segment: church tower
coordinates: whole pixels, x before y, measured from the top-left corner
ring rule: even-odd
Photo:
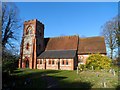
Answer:
[[[36,19],[32,20],[29,20],[24,22],[24,24],[23,35],[21,44],[20,49],[20,55],[19,64],[19,68],[25,68],[36,69],[37,60],[37,56],[43,51],[44,51],[44,25]]]

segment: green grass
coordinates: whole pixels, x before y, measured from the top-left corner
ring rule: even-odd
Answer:
[[[13,74],[11,74],[11,76],[8,80],[7,78],[7,82],[6,82],[9,87],[13,84],[10,83],[14,81],[16,82],[16,87],[21,88],[43,88],[47,86],[46,81],[43,80],[41,75],[43,74],[47,74],[45,75],[52,77],[57,80],[60,87],[63,88],[69,88],[67,87],[72,88],[103,88],[103,83],[105,80],[106,84],[106,88],[116,88],[118,84],[118,75],[117,68],[114,70],[116,70],[116,74],[115,76],[108,72],[98,71],[91,71],[89,70],[80,72],[79,74],[75,73],[77,72],[76,70],[72,71],[62,70],[46,70],[30,69],[21,69],[15,70]],[[24,85],[24,83],[27,78],[30,78],[31,80],[31,84],[27,86],[28,85]]]

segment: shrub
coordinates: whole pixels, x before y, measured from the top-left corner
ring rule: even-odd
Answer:
[[[86,69],[86,65],[84,64],[79,64],[78,68],[79,68],[80,71],[82,71]]]
[[[11,53],[7,52],[4,53],[3,51],[2,58],[2,71],[5,72],[10,72],[10,73],[17,68],[18,64],[18,56],[12,55]]]
[[[93,67],[93,68],[98,70],[101,69],[109,69],[111,66],[112,60],[107,57],[108,56],[103,56],[100,54],[92,54],[87,58],[86,67],[90,69],[91,69],[92,65]]]

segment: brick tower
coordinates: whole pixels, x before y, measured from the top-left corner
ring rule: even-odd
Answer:
[[[22,40],[20,48],[20,55],[19,64],[19,68],[25,68],[36,69],[37,57],[43,50],[44,52],[44,25],[40,22],[36,20],[38,19],[34,19],[34,20],[25,21],[24,23],[24,27],[23,32]]]

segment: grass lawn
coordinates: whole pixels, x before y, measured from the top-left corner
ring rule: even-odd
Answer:
[[[90,88],[88,89],[93,88],[103,88],[103,82],[106,82],[106,88],[116,88],[118,85],[118,71],[116,67],[115,71],[116,69],[116,74],[115,76],[112,74],[108,72],[100,71],[83,71],[78,74],[75,72],[77,72],[76,70],[72,71],[62,70],[46,70],[30,69],[21,69],[15,70],[13,74],[10,75],[12,76],[8,78],[10,79],[5,79],[8,81],[3,81],[10,87],[14,84],[10,82],[16,82],[15,87],[22,88],[43,88],[47,86],[46,81],[42,79],[42,75],[45,74],[48,76],[49,76],[57,80],[60,87],[63,88]],[[30,79],[30,81],[31,81],[29,85],[25,85],[25,81],[28,79]]]

